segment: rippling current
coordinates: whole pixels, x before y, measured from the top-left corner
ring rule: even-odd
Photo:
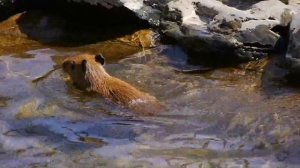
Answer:
[[[167,107],[165,111],[156,116],[139,116],[95,94],[82,91],[75,88],[61,69],[51,71],[60,64],[65,55],[69,55],[70,51],[60,51],[49,48],[25,52],[26,56],[20,54],[0,56],[0,167],[178,167],[199,167],[203,168],[218,167],[300,167],[300,98],[299,89],[280,85],[272,82],[274,74],[268,71],[264,72],[250,71],[238,68],[223,68],[215,70],[208,70],[201,73],[182,73],[178,69],[185,68],[186,57],[177,46],[160,46],[153,49],[141,52],[127,59],[117,61],[108,59],[108,63],[105,67],[110,74],[122,79],[144,91],[154,95]]]

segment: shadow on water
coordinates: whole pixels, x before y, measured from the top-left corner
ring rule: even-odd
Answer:
[[[298,77],[290,75],[288,68],[286,68],[286,63],[285,54],[284,52],[280,54],[273,54],[270,58],[264,69],[261,76],[261,89],[266,95],[267,96],[282,96],[291,94],[291,95],[300,93],[299,81],[300,81]]]

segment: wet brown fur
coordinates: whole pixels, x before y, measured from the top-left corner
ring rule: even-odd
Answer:
[[[105,70],[101,64],[95,59],[95,55],[83,54],[66,58],[63,62],[63,70],[69,74],[74,83],[82,89],[90,91],[94,91],[98,93],[102,96],[120,104],[127,107],[132,110],[139,113],[146,114],[150,115],[160,111],[161,107],[160,103],[152,96],[137,89],[131,85],[119,79],[109,75]],[[85,59],[85,69],[82,64]]]

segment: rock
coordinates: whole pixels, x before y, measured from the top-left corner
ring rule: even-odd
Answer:
[[[289,1],[288,5],[286,0],[214,0],[119,0],[71,0],[66,2],[72,2],[80,4],[84,2],[96,6],[101,6],[107,9],[116,9],[121,7],[129,9],[127,13],[132,12],[141,19],[146,20],[154,27],[158,28],[161,33],[176,40],[190,56],[190,61],[193,62],[205,63],[213,65],[223,65],[227,63],[238,63],[242,61],[247,61],[259,59],[264,57],[274,50],[277,46],[281,46],[280,43],[285,42],[282,38],[284,30],[287,30],[293,15],[299,11],[298,0]],[[29,2],[22,0],[16,0],[18,1]]]
[[[55,15],[44,12],[28,11],[11,16],[7,20],[0,22],[0,55],[5,55],[15,53],[21,57],[28,57],[28,54],[23,52],[42,48],[46,48],[54,45],[55,47],[59,46],[66,47],[67,51],[78,52],[87,52],[93,54],[97,54],[102,53],[109,61],[114,60],[118,60],[122,58],[127,57],[137,52],[150,48],[155,47],[160,37],[159,34],[150,29],[134,29],[124,32],[115,24],[115,28],[109,27],[110,29],[100,26],[93,25],[93,27],[83,24],[77,17],[77,22],[75,25],[72,21],[60,16]],[[48,75],[46,75],[36,80],[42,79]],[[62,57],[54,57],[58,59]],[[62,63],[58,61],[57,63]]]
[[[118,38],[118,40],[132,46],[146,48],[156,47],[156,43],[159,37],[160,36],[153,31],[154,30],[148,29],[143,29],[138,31],[133,33],[134,34],[123,36],[125,37]]]
[[[190,55],[199,59],[200,56],[200,62],[212,60],[210,63],[218,63],[223,64],[227,62],[231,63],[233,61],[247,61],[261,58],[273,51],[277,43],[280,38],[280,34],[271,30],[276,26],[287,26],[290,21],[289,18],[291,18],[293,7],[287,5],[277,0],[271,0],[259,2],[255,4],[246,10],[243,10],[228,6],[218,1],[209,0],[187,1],[179,1],[181,0],[168,3],[169,10],[177,10],[182,12],[182,24],[175,23],[164,19],[161,23],[164,27],[166,34],[176,39]]]
[[[288,50],[286,56],[287,65],[289,70],[289,78],[292,80],[299,80],[300,78],[299,73],[300,75],[300,12],[293,16],[293,18],[292,22],[290,26],[290,33]]]
[[[267,0],[263,1],[257,0],[250,1],[236,0],[146,0],[142,1],[138,0],[122,0],[116,1],[98,0],[91,1],[89,0],[82,0],[88,3],[106,5],[108,3],[109,7],[122,5],[134,12],[141,18],[146,20],[151,24],[159,28],[163,34],[173,38],[190,54],[192,60],[197,60],[211,64],[220,64],[244,61],[255,60],[264,57],[274,50],[281,38],[281,32],[277,32],[278,29],[273,30],[273,28],[280,27],[286,28],[291,21],[292,15],[297,12],[297,7],[294,2],[289,4],[284,0]]]

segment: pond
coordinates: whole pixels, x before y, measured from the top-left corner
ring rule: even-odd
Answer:
[[[175,45],[162,45],[146,50],[125,44],[119,41],[108,41],[77,47],[56,47],[32,41],[1,49],[0,64],[0,164],[6,167],[191,167],[300,167],[300,145],[300,100],[299,89],[282,85],[277,79],[281,72],[271,60],[263,72],[240,67],[230,68],[222,68],[191,73],[186,73],[178,70],[191,67],[186,64],[186,56],[180,48]],[[95,94],[79,90],[73,85],[59,67],[64,57],[83,52],[97,53],[102,52],[109,61],[105,67],[110,74],[124,80],[142,90],[155,96],[166,106],[166,110],[156,116],[143,116],[137,115]],[[8,43],[4,37],[0,40]]]

